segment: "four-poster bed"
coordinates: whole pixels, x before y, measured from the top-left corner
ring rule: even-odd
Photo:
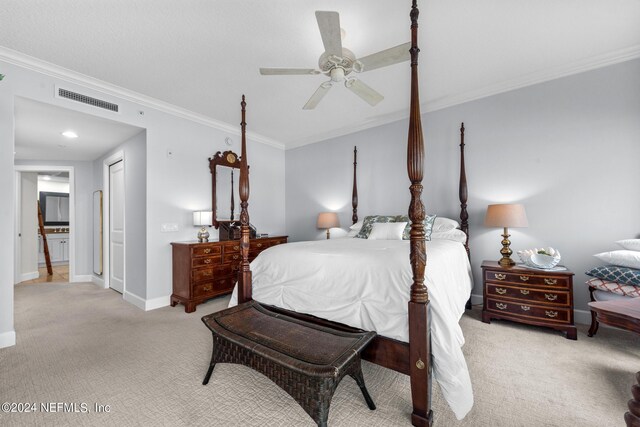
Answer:
[[[430,300],[425,280],[425,270],[427,262],[425,238],[425,209],[421,199],[424,162],[424,149],[418,92],[418,14],[417,1],[413,0],[411,12],[411,95],[407,155],[407,166],[410,183],[411,201],[409,207],[409,218],[411,222],[408,254],[410,269],[408,280],[411,284],[408,305],[405,315],[408,334],[405,341],[378,335],[362,351],[363,359],[410,376],[413,411],[411,417],[412,424],[418,426],[430,426],[434,420],[431,405],[431,380],[432,376]],[[246,146],[245,102],[243,95],[242,108],[242,147],[239,185],[241,234],[241,259],[237,290],[237,301],[239,306],[226,311],[257,304],[253,299],[253,275],[249,261],[249,216],[248,212],[249,182]],[[361,333],[365,331],[338,322],[261,303],[260,308],[280,316],[301,320],[338,332],[349,333]],[[464,157],[461,156],[461,167],[460,193],[462,230],[468,232],[466,208],[466,176],[464,172]],[[353,213],[352,222],[357,222],[357,204],[358,200],[355,169],[357,164],[357,151],[354,149],[354,184],[352,197]],[[210,368],[205,379],[206,384],[215,364],[213,355]],[[461,249],[466,259],[468,252],[468,237],[465,243],[466,252]],[[202,318],[206,325],[212,320],[212,315]],[[238,359],[224,359],[231,362],[246,363]],[[463,138],[460,145],[462,153],[465,147]],[[214,331],[214,356],[216,336]],[[464,372],[468,382],[468,371]],[[461,363],[467,368],[463,358]],[[470,407],[469,401],[464,404]]]

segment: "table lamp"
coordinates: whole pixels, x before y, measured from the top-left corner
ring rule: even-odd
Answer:
[[[503,257],[499,260],[499,264],[504,267],[512,266],[516,264],[510,257],[512,253],[510,246],[508,227],[528,227],[528,223],[524,206],[520,204],[494,204],[488,206],[484,223],[485,227],[503,227],[502,242],[502,248],[500,252]]]
[[[212,226],[213,212],[209,211],[197,211],[193,213],[193,222],[194,226],[202,226],[197,235],[199,243],[208,242],[208,240],[210,235],[206,228],[208,226]]]
[[[336,212],[324,212],[319,214],[318,213],[317,224],[317,229],[326,229],[326,233],[327,239],[330,239],[330,228],[338,227],[340,226],[339,219]]]

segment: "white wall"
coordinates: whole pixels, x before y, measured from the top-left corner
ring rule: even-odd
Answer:
[[[0,60],[1,72],[7,76],[0,83],[0,199],[11,201],[0,205],[0,239],[13,242],[14,208],[13,194],[14,190],[13,164],[14,142],[14,97],[19,96],[130,124],[147,130],[146,246],[147,252],[146,275],[146,300],[153,299],[153,305],[168,303],[172,285],[170,241],[194,240],[196,231],[192,224],[192,210],[211,209],[211,182],[207,158],[216,152],[231,149],[239,153],[239,137],[234,133],[138,104],[127,95],[117,96],[106,88],[94,89],[103,85],[88,80],[85,87],[77,83],[85,78],[47,66],[46,73],[33,70],[40,67],[27,68]],[[285,175],[284,150],[257,142],[250,137],[248,144],[252,178],[250,208],[252,222],[262,231],[280,234],[285,233],[284,202]],[[13,344],[13,272],[14,264],[13,247],[6,245],[0,248],[0,347]],[[56,84],[73,91],[116,103],[121,107],[118,114],[63,99],[54,98]],[[86,272],[91,275],[91,237],[88,233],[89,238],[84,248]],[[91,228],[92,188],[88,188],[86,197],[87,226]],[[177,223],[179,232],[160,233],[162,223]],[[228,107],[237,112],[240,123],[240,92],[236,103],[230,103]],[[249,131],[252,114],[251,94],[247,94]],[[229,135],[235,142],[230,148],[224,142]],[[93,188],[92,171],[86,185]],[[167,158],[167,150],[172,150],[174,155]]]
[[[47,192],[70,193],[70,185],[68,181],[64,182],[58,180],[52,181],[54,180],[45,180],[43,176],[38,176],[38,193],[43,191]]]
[[[584,271],[598,264],[593,253],[615,249],[614,240],[638,236],[640,209],[637,187],[640,182],[640,60],[635,60],[471,102],[423,115],[426,150],[424,199],[428,212],[458,218],[459,122],[465,121],[472,264],[475,281],[474,293],[481,295],[480,262],[499,259],[500,230],[483,228],[486,206],[491,203],[522,202],[526,207],[530,228],[512,230],[512,250],[550,245],[560,250],[565,264],[576,273],[574,284],[577,308],[586,310],[588,298]],[[360,217],[370,214],[399,214],[407,211],[409,199],[406,157],[407,120],[287,151],[286,198],[287,230],[294,240],[322,238],[322,231],[314,229],[317,212],[325,210],[338,210],[343,228],[351,224],[352,148],[358,145]]]
[[[125,204],[125,269],[126,291],[145,300],[147,289],[146,271],[147,255],[146,222],[147,218],[146,205],[147,172],[146,167],[146,132],[142,131],[100,158],[93,162],[94,182],[92,193],[97,190],[104,190],[104,161],[118,151],[124,154]],[[103,238],[107,238],[108,230],[105,229]]]
[[[38,231],[37,208],[37,195],[38,175],[34,172],[23,172],[19,174],[21,179],[20,188],[20,197],[21,203],[20,211],[21,215],[20,222],[20,240],[21,254],[20,258],[21,272],[21,281],[37,278],[38,270]]]

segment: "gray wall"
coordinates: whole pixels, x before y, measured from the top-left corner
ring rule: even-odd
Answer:
[[[146,240],[146,222],[147,218],[146,203],[147,173],[146,164],[146,131],[142,131],[119,146],[93,162],[93,185],[92,192],[98,190],[104,190],[104,161],[119,150],[124,154],[125,204],[125,228],[126,232],[125,243],[125,290],[145,300],[147,291],[146,270],[147,255]],[[102,231],[108,234],[108,229]]]
[[[520,202],[526,206],[530,228],[512,230],[512,250],[550,245],[560,250],[565,264],[576,273],[575,284],[576,308],[586,310],[588,298],[584,271],[598,263],[592,254],[615,248],[614,240],[638,236],[640,209],[637,187],[640,181],[640,60],[635,60],[463,104],[423,115],[426,147],[425,192],[427,211],[454,218],[459,216],[458,187],[459,161],[458,151],[460,122],[465,121],[466,132],[472,262],[475,280],[474,294],[481,295],[480,262],[485,259],[494,260],[499,258],[500,230],[483,228],[486,205],[493,203]],[[325,210],[338,210],[343,228],[351,224],[352,148],[357,144],[359,151],[359,217],[371,214],[406,213],[409,200],[406,160],[407,120],[286,151],[286,212],[288,233],[293,240],[322,239],[322,231],[314,229],[317,212]]]

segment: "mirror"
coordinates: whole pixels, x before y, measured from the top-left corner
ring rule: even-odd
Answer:
[[[97,275],[102,275],[103,271],[103,211],[103,199],[103,194],[101,190],[98,190],[93,192],[93,219],[92,223],[93,225],[93,272]]]
[[[39,193],[40,207],[42,212],[43,220],[45,226],[69,226],[69,193],[46,192],[42,191]]]
[[[221,222],[239,221],[240,207],[239,188],[238,184],[239,180],[240,159],[238,155],[231,151],[217,152],[213,157],[209,158],[209,165],[212,176],[212,197],[213,225],[215,228],[219,228]]]

